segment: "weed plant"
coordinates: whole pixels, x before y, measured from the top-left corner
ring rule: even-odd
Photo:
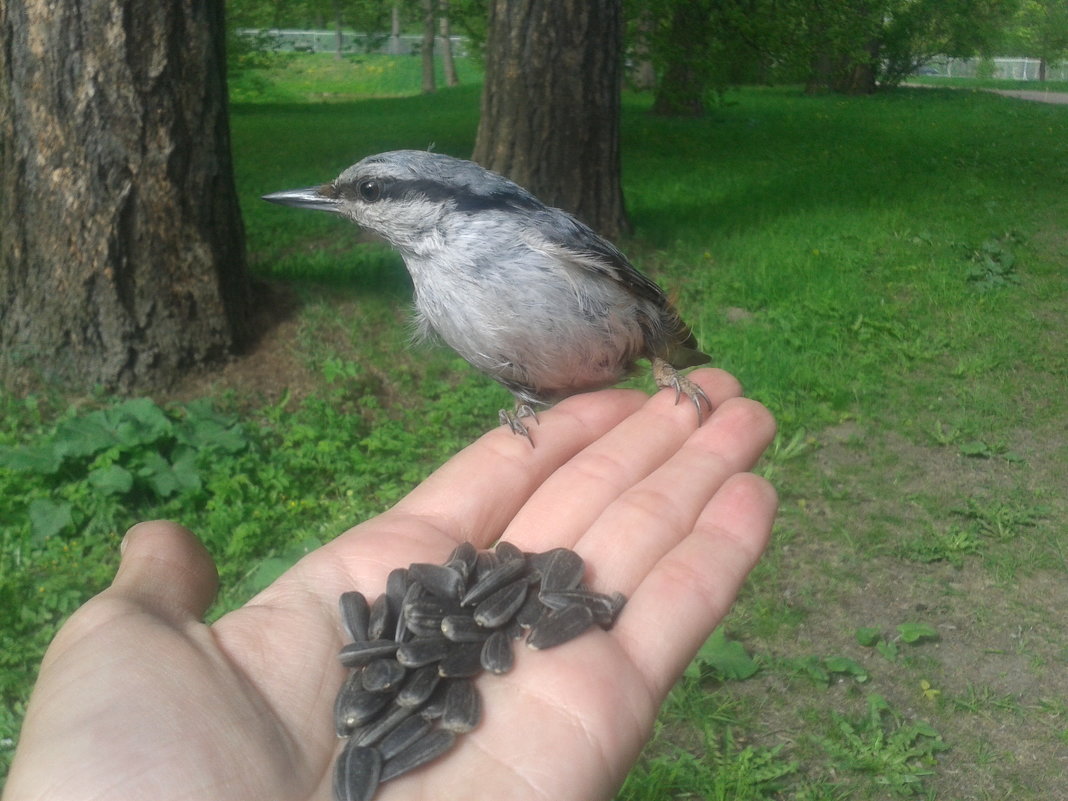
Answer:
[[[634,262],[671,290],[706,351],[776,413],[781,432],[760,469],[778,485],[783,505],[774,543],[731,616],[686,673],[620,798],[878,799],[909,795],[938,798],[1053,798],[1061,776],[1017,767],[1020,750],[1053,767],[1068,732],[1063,665],[1068,637],[1057,602],[1065,597],[1064,398],[1068,366],[1065,326],[1068,109],[950,90],[905,89],[865,98],[809,97],[790,87],[737,90],[707,119],[667,120],[650,116],[648,97],[626,95],[623,112],[624,187],[635,234],[622,244]],[[293,57],[244,69],[232,85],[233,152],[254,271],[300,301],[270,384],[236,382],[198,400],[33,397],[0,399],[0,599],[11,612],[0,625],[0,759],[9,758],[42,650],[64,618],[110,579],[122,531],[137,519],[173,517],[199,533],[219,563],[224,586],[212,617],[244,601],[307,551],[393,503],[444,459],[489,427],[508,395],[445,350],[407,346],[410,287],[398,257],[337,218],[269,206],[260,194],[327,181],[360,157],[386,149],[428,147],[465,158],[471,152],[478,111],[477,82],[423,97],[408,63],[323,57]]]

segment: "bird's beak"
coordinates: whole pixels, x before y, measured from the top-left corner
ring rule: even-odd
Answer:
[[[286,206],[339,213],[341,204],[335,188],[332,184],[276,192],[262,196],[264,200]]]

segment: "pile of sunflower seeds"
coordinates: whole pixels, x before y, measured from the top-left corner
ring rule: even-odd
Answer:
[[[339,660],[353,670],[337,695],[334,713],[336,733],[347,741],[335,767],[333,785],[336,801],[369,801],[381,783],[421,766],[450,750],[458,735],[472,730],[481,719],[481,701],[473,680],[484,670],[499,676],[513,667],[512,641],[524,636],[531,649],[542,650],[564,643],[595,625],[610,629],[626,600],[621,593],[601,594],[583,587],[584,561],[574,552],[563,547],[537,554],[524,553],[510,543],[500,542],[493,551],[479,551],[469,542],[456,548],[444,565],[417,563],[390,572],[385,593],[372,603],[355,590],[340,597],[341,621],[352,642],[341,649]]]

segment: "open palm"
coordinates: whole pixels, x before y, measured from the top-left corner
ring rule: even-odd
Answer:
[[[212,799],[330,799],[332,764],[339,747],[332,725],[332,705],[344,674],[335,657],[342,642],[336,598],[356,587],[372,598],[382,591],[389,570],[418,561],[440,562],[464,539],[483,549],[502,537],[529,551],[571,546],[587,561],[587,580],[596,590],[621,590],[630,600],[612,631],[594,630],[557,649],[538,653],[517,645],[516,666],[506,675],[478,679],[484,706],[483,721],[442,760],[381,786],[378,799],[604,799],[615,793],[649,735],[658,707],[697,649],[722,617],[766,543],[775,507],[774,491],[748,472],[769,441],[775,427],[764,407],[742,398],[735,379],[716,369],[692,374],[718,406],[711,418],[695,429],[694,411],[664,391],[649,399],[633,391],[607,391],[571,398],[547,413],[533,427],[536,449],[502,427],[457,455],[390,511],[354,528],[306,557],[242,608],[206,627],[200,620],[216,589],[216,572],[205,550],[189,532],[171,523],[143,523],[130,531],[115,584],[72,616],[48,651],[33,695],[4,798],[15,799]]]

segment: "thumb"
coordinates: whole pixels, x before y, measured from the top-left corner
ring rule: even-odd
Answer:
[[[178,620],[201,619],[212,602],[218,589],[218,574],[214,563],[206,548],[188,529],[170,521],[152,521],[137,524],[127,531],[121,546],[121,562],[112,585],[104,594],[124,599],[153,610],[162,617]]]

